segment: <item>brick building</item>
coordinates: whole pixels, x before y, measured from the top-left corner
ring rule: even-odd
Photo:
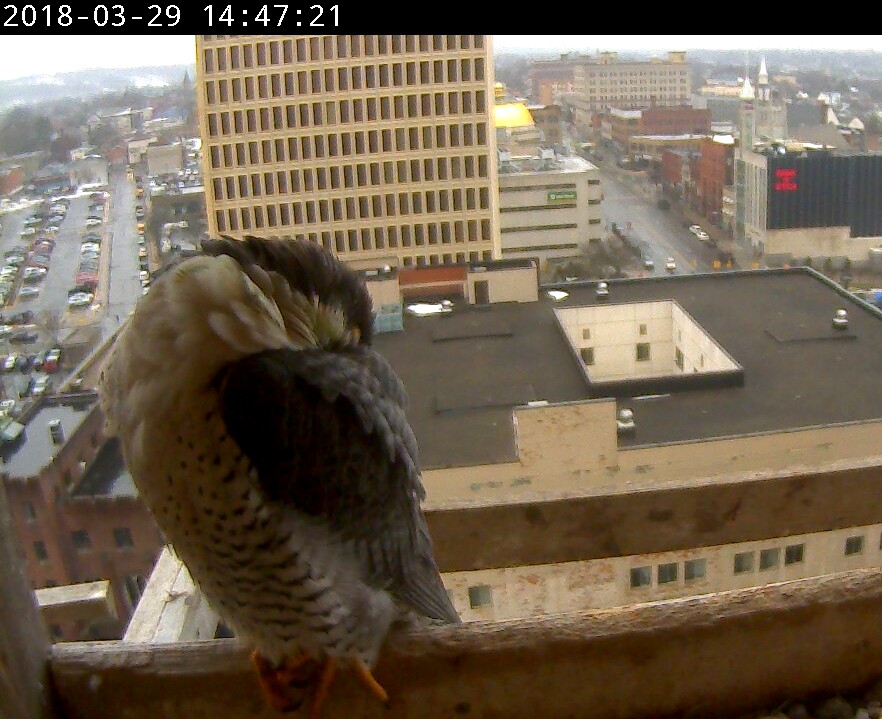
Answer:
[[[17,165],[4,169],[0,169],[0,197],[10,195],[22,187],[24,183],[24,175],[22,167]]]
[[[645,109],[628,109],[612,108],[599,114],[603,138],[621,150],[627,150],[634,136],[673,136],[689,134],[693,135],[709,133],[711,127],[710,112],[706,109],[697,109],[687,106],[664,107],[660,106],[652,106]]]
[[[118,619],[93,624],[73,623],[49,627],[54,639],[109,638],[121,636],[162,545],[162,538],[151,516],[138,497],[133,482],[124,467],[116,441],[106,441],[102,433],[103,416],[98,407],[95,392],[45,398],[21,420],[23,428],[15,440],[3,442],[1,472],[15,528],[25,557],[27,573],[34,588],[80,583],[100,579],[110,580]]]
[[[562,142],[562,123],[563,119],[562,106],[555,104],[548,104],[544,105],[528,105],[527,108],[537,128],[543,133],[545,145],[560,145]]]
[[[572,93],[575,88],[574,79],[575,67],[585,59],[577,54],[562,54],[559,59],[551,60],[537,60],[532,62],[528,75],[528,80],[530,87],[530,98],[540,104],[546,105],[555,102],[558,96],[563,93]]]
[[[704,216],[715,223],[719,223],[722,214],[723,200],[723,188],[733,184],[734,174],[734,152],[735,144],[732,135],[710,137],[702,140],[698,172],[697,195],[699,210]]]

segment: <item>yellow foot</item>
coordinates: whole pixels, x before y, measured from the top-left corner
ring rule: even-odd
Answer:
[[[380,700],[383,704],[388,705],[390,700],[386,691],[373,676],[370,670],[360,658],[356,658],[353,662],[354,669],[362,682],[372,694]]]
[[[288,660],[279,668],[273,667],[256,649],[252,654],[252,660],[257,670],[259,683],[267,702],[272,709],[278,712],[293,712],[300,708],[302,702],[291,697],[288,691],[288,686],[295,680],[295,671],[308,661],[311,657],[307,654],[292,660]]]
[[[310,713],[310,719],[320,719],[322,707],[327,697],[337,669],[336,660],[329,657],[325,661],[319,682],[316,688]]]

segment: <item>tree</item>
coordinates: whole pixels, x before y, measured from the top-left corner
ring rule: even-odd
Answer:
[[[9,155],[14,155],[39,150],[48,150],[50,145],[50,139],[52,131],[49,118],[26,107],[16,107],[4,115],[0,121],[0,151]]]
[[[59,342],[59,334],[62,327],[62,322],[61,315],[58,311],[45,310],[40,312],[37,318],[37,324],[46,334],[50,339],[51,346],[57,346]]]

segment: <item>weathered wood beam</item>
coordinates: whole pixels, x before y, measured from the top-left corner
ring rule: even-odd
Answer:
[[[75,621],[100,621],[118,618],[109,580],[92,582],[38,589],[35,593],[42,617],[47,624]]]
[[[0,719],[47,719],[52,716],[48,676],[49,640],[36,603],[34,593],[26,577],[20,549],[9,512],[4,486],[0,481]]]
[[[664,602],[498,623],[473,623],[400,634],[392,637],[374,673],[393,699],[388,710],[376,703],[351,675],[339,675],[324,715],[325,719],[352,717],[395,719],[462,716],[638,718],[704,714],[723,717],[817,692],[845,691],[860,687],[882,673],[882,569],[871,569]],[[270,717],[256,683],[246,648],[231,640],[169,645],[114,643],[56,644],[52,649],[51,669],[69,718],[180,719]]]

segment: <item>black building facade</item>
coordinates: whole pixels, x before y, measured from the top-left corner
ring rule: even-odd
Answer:
[[[850,237],[882,236],[882,153],[866,153],[850,155],[837,155],[823,150],[797,154],[769,154],[768,161],[767,205],[767,230],[821,227],[850,226]]]

